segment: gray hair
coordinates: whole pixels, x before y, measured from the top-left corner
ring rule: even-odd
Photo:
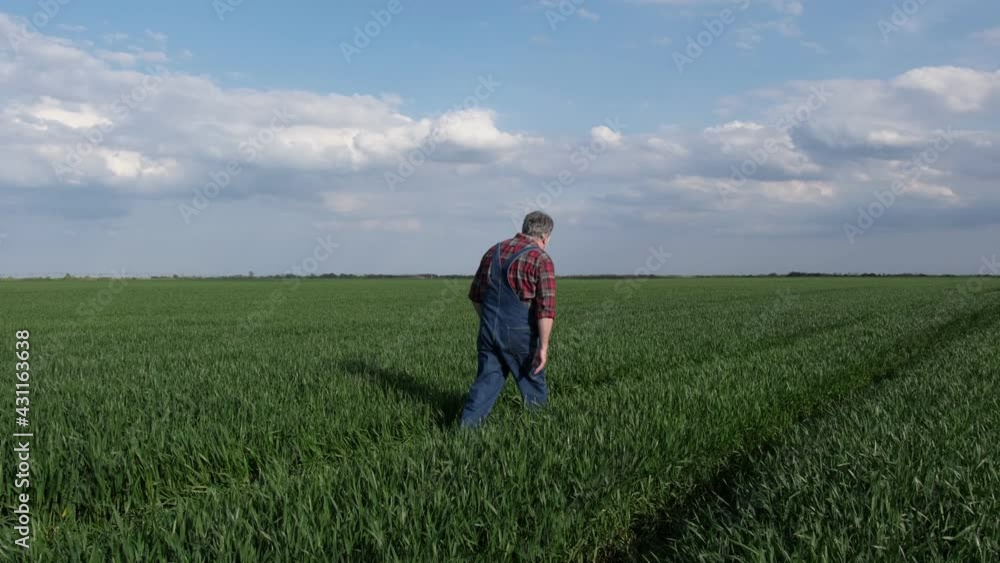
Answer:
[[[525,216],[522,227],[522,233],[528,236],[536,238],[540,238],[547,235],[550,235],[554,227],[554,220],[548,215],[541,211],[532,211]]]

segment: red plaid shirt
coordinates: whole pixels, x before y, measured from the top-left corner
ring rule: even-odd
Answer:
[[[527,252],[517,259],[508,269],[508,282],[523,302],[531,302],[532,312],[536,318],[555,318],[555,279],[554,266],[550,257],[542,249],[536,249]],[[489,283],[489,276],[496,244],[484,254],[469,291],[469,299],[480,304]],[[526,246],[534,244],[533,240],[522,234],[518,234],[514,237],[500,243],[501,263]]]

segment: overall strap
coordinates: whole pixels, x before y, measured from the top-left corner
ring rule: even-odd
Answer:
[[[491,281],[499,281],[501,277],[502,266],[500,257],[501,253],[501,243],[497,243],[494,249],[491,261],[490,275]]]
[[[525,247],[518,251],[508,259],[501,269],[502,271],[502,278],[504,283],[509,289],[513,290],[509,284],[509,270],[515,261],[523,255],[532,250],[540,250],[538,247],[532,244]]]
[[[529,245],[516,252],[514,255],[513,255],[503,264],[502,269],[505,274],[516,260],[526,253],[532,250],[539,250],[537,246],[533,245]]]

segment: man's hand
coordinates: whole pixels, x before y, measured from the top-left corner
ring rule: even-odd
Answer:
[[[533,364],[535,368],[533,372],[535,374],[539,373],[545,366],[547,362],[547,351],[549,344],[550,336],[554,322],[552,318],[539,318],[537,321],[539,332],[539,346],[536,352]]]
[[[547,347],[539,347],[536,352],[533,364],[534,369],[532,374],[538,374],[545,366],[547,362]]]

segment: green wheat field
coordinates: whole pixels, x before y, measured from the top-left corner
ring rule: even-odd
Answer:
[[[13,544],[15,331],[30,329],[32,463],[31,473],[32,558],[36,561],[871,561],[1000,561],[1000,280],[988,278],[712,278],[706,279],[562,280],[548,369],[552,404],[540,413],[524,411],[511,381],[485,427],[463,432],[454,424],[475,371],[476,316],[466,297],[468,279],[150,280],[0,281],[0,338],[7,364],[3,470],[2,560],[24,556]]]

